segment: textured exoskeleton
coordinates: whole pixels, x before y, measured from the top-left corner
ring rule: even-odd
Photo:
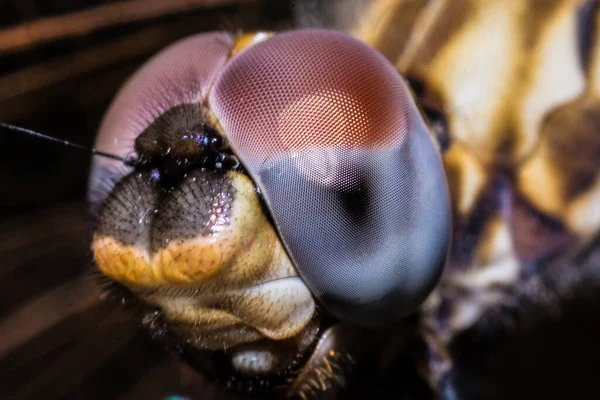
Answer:
[[[349,324],[347,331],[363,331],[397,323],[415,311],[438,282],[447,258],[451,228],[450,198],[437,139],[427,127],[407,85],[390,62],[374,49],[343,33],[320,29],[310,29],[271,34],[230,35],[226,33],[206,33],[183,39],[157,54],[127,81],[108,110],[96,140],[96,149],[131,159],[129,168],[109,158],[96,158],[89,192],[100,213],[92,247],[99,272],[138,298],[161,321],[194,352],[226,360],[231,370],[212,368],[230,382],[241,376],[242,387],[252,381],[268,382],[292,379],[290,392],[304,395],[318,374],[327,374],[322,386],[338,376],[337,358],[350,358],[341,324]]]

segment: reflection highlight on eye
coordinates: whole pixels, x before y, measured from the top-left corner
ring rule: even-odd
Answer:
[[[403,80],[387,60],[374,50],[339,33],[316,30],[308,30],[281,34],[257,44],[230,60],[209,93],[209,103],[236,153],[262,192],[281,238],[302,278],[322,305],[338,318],[362,325],[379,325],[398,320],[411,312],[421,303],[437,281],[446,256],[450,229],[448,191],[440,158]],[[306,178],[312,172],[303,167],[320,167],[309,161],[321,154],[322,148],[336,155],[335,184],[325,186]],[[427,251],[421,252],[423,242],[429,244]],[[289,123],[290,109],[296,123]],[[298,162],[299,157],[305,158],[307,162]]]
[[[147,307],[194,355],[198,365],[228,382],[253,382],[250,387],[307,387],[301,380],[312,374],[304,368],[343,359],[349,341],[339,340],[338,322],[359,326],[381,326],[401,320],[416,309],[434,287],[445,263],[450,235],[450,215],[448,190],[439,154],[402,78],[382,56],[362,43],[340,33],[322,30],[302,30],[266,36],[236,38],[224,33],[201,34],[176,43],[150,60],[125,84],[106,114],[96,142],[97,149],[125,156],[134,150],[140,162],[130,170],[122,170],[118,183],[102,196],[91,196],[92,201],[102,206],[93,244],[95,261],[100,271]],[[89,193],[97,193],[105,172],[118,167],[112,160],[95,159]]]

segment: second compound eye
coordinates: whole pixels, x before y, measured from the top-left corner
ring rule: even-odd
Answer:
[[[447,255],[450,233],[450,207],[448,189],[440,156],[404,82],[395,69],[383,56],[364,44],[340,33],[322,30],[306,30],[281,34],[251,47],[231,60],[215,83],[208,100],[235,152],[263,193],[280,235],[303,280],[326,308],[341,319],[359,324],[374,325],[396,321],[414,310],[430,292],[440,276]]]

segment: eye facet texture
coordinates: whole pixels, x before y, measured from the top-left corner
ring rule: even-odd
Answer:
[[[126,82],[117,95],[106,114],[98,133],[95,145],[96,149],[125,157],[128,153],[133,151],[134,142],[141,133],[162,114],[178,106],[185,104],[197,104],[205,100],[212,83],[227,61],[233,45],[233,39],[229,34],[221,32],[194,35],[175,43],[159,53],[151,59]],[[109,168],[118,165],[118,161],[102,158],[95,158],[91,176],[90,189],[93,202],[102,201],[92,197],[98,186],[103,186],[102,176],[98,176],[105,167]]]
[[[209,102],[234,150],[262,191],[280,235],[305,283],[328,310],[342,319],[359,324],[374,325],[395,321],[412,312],[425,298],[439,279],[447,254],[451,226],[448,188],[440,157],[404,82],[392,65],[373,49],[340,33],[321,30],[306,30],[280,34],[252,46],[229,61],[209,92]]]

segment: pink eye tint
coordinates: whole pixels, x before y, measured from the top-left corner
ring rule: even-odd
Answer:
[[[104,272],[132,284],[200,284],[198,278],[209,279],[229,267],[217,261],[203,267],[202,254],[190,254],[207,240],[195,230],[181,235],[177,226],[162,229],[160,235],[167,235],[171,243],[147,246],[155,241],[166,202],[159,185],[182,189],[183,196],[197,184],[189,180],[190,174],[209,174],[197,171],[226,169],[217,154],[224,148],[242,167],[257,188],[276,233],[304,286],[324,308],[343,321],[369,326],[391,323],[404,318],[423,302],[439,279],[446,260],[450,239],[451,217],[449,192],[439,151],[399,73],[382,55],[362,42],[335,31],[312,29],[275,34],[238,49],[234,37],[221,33],[202,34],[180,41],[155,56],[125,85],[108,112],[97,140],[96,149],[122,156],[134,151],[157,165],[152,175],[158,183],[134,181],[147,192],[148,203],[159,210],[148,218],[147,227],[127,227],[111,222],[103,232],[112,247],[101,247]],[[135,238],[128,233],[122,241],[109,230],[112,225],[140,233]],[[118,161],[98,159],[95,167],[111,166]],[[215,261],[227,246],[213,248]],[[250,231],[230,236],[235,242],[239,235],[251,235]],[[180,217],[186,221],[196,218],[192,214]],[[312,315],[306,312],[302,324]]]
[[[263,193],[280,236],[301,276],[311,291],[328,310],[340,318],[357,324],[374,325],[396,321],[413,311],[426,297],[439,279],[447,254],[451,227],[449,194],[441,158],[404,82],[393,66],[371,47],[340,33],[322,30],[305,30],[280,34],[251,47],[231,60],[217,79],[210,93],[209,102],[235,152]]]

